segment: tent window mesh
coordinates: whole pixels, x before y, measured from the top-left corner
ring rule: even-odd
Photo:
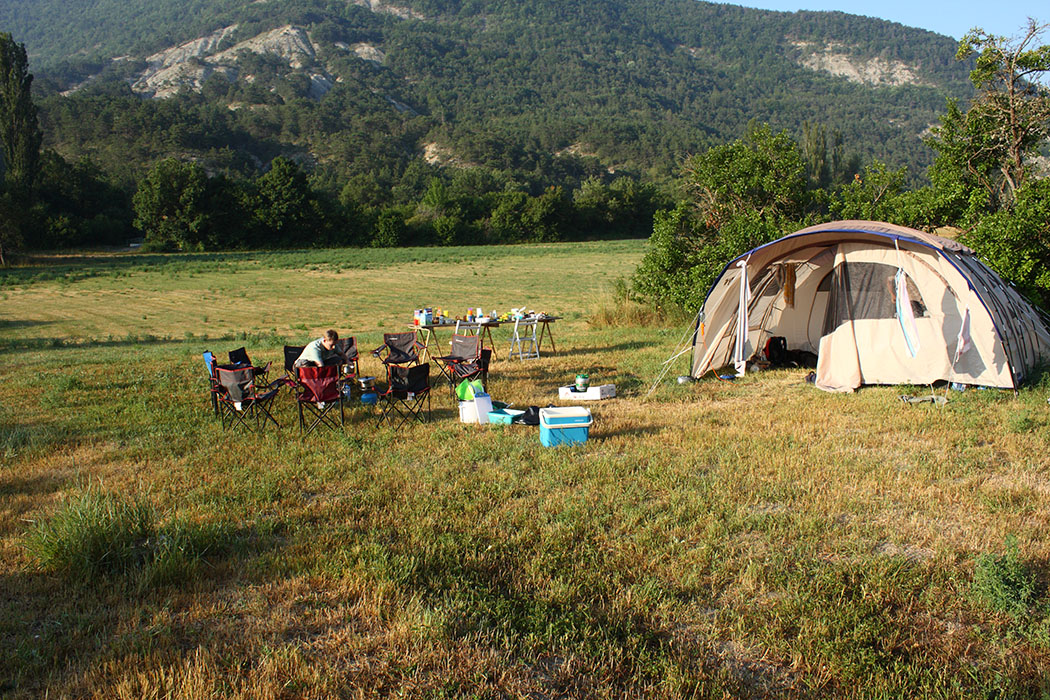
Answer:
[[[877,263],[851,262],[838,265],[829,276],[831,296],[823,332],[826,336],[843,323],[850,320],[881,319],[892,319],[896,317],[895,278],[898,267]],[[927,316],[927,308],[914,282],[908,276],[905,281],[915,317]]]

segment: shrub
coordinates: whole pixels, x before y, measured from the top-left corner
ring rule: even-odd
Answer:
[[[141,588],[169,584],[193,576],[205,554],[224,551],[226,539],[221,528],[211,525],[193,525],[175,520],[162,527],[158,526],[156,510],[142,499],[129,499],[91,487],[80,495],[68,498],[50,517],[38,523],[28,536],[26,549],[40,561],[43,567],[74,581],[90,581],[100,576],[135,575]]]
[[[975,595],[996,610],[1008,613],[1016,617],[1026,612],[1036,600],[1036,585],[1034,573],[1024,564],[1019,554],[1016,538],[1010,535],[1006,540],[1006,554],[985,553],[977,558],[975,570],[974,589]]]

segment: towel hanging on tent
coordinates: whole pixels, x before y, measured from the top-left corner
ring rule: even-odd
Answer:
[[[739,300],[734,356],[734,365],[738,376],[746,375],[746,347],[748,339],[748,309],[751,299],[747,266],[747,260],[742,260],[736,264],[740,269],[740,279]]]
[[[898,269],[895,277],[896,295],[896,308],[897,316],[901,326],[906,344],[911,357],[916,357],[920,345],[916,322],[913,309],[907,287],[907,277],[902,269]]]

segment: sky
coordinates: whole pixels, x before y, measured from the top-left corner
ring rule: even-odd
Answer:
[[[871,16],[925,29],[954,38],[959,39],[972,28],[979,27],[990,33],[1009,37],[1019,35],[1027,23],[1027,17],[1032,16],[1040,23],[1050,23],[1050,5],[1036,0],[996,0],[992,2],[972,0],[884,0],[878,2],[855,0],[736,0],[730,3],[754,8],[784,11],[811,10],[835,10],[853,14]]]

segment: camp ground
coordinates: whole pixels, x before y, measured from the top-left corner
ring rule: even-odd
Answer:
[[[826,393],[803,381],[808,369],[791,366],[681,384],[672,379],[694,368],[691,320],[609,313],[612,283],[637,268],[645,241],[458,248],[316,250],[182,255],[84,255],[6,270],[0,299],[0,599],[0,694],[5,697],[170,698],[490,697],[495,698],[1038,697],[1050,663],[1046,594],[1030,585],[1050,558],[1050,412],[1047,375],[983,336],[1005,332],[998,298],[960,280],[969,254],[898,232],[874,236],[884,284],[903,284],[915,320],[918,358],[940,342],[929,378],[1002,385],[1024,373],[1019,390],[952,391],[947,405],[901,404],[898,387],[873,385],[867,357],[860,358],[862,388],[852,393]],[[281,386],[257,432],[224,426],[212,407],[202,350],[212,350],[221,364],[242,345],[272,383],[282,375],[284,345],[303,346],[333,327],[359,347],[359,379],[388,380],[372,350],[413,322],[413,309],[436,303],[451,310],[528,308],[562,316],[539,357],[512,357],[513,323],[492,330],[498,353],[484,382],[494,404],[589,409],[592,424],[562,424],[587,440],[548,447],[540,425],[464,423],[450,384],[435,368],[429,422],[383,420],[355,382],[349,402],[328,414],[336,427],[299,432],[299,393]],[[843,257],[854,285],[853,234],[825,230],[778,258],[775,244],[751,253],[745,365],[780,336],[788,353],[824,353],[819,247]],[[708,298],[703,335],[723,351],[710,364],[732,366],[739,280],[730,279],[721,305]],[[887,353],[911,358],[898,318],[870,320],[853,308],[853,324],[884,323]],[[594,388],[614,384],[616,394],[592,401],[562,401],[562,390],[585,375]],[[925,327],[947,309],[970,310],[969,334],[955,321],[936,334]],[[666,380],[646,395],[676,345],[686,347]],[[453,329],[439,328],[430,350],[450,355]],[[895,285],[878,309],[896,315]],[[793,306],[781,299],[794,269]],[[937,285],[918,274],[927,265],[938,271]]]
[[[941,381],[1000,388],[1017,388],[1039,364],[1050,360],[1050,336],[1043,318],[1028,302],[978,259],[972,250],[953,240],[882,222],[838,221],[809,227],[752,250],[728,262],[707,297],[697,320],[693,344],[692,376],[697,377],[732,364],[742,373],[750,359],[759,358],[771,340],[777,337],[784,350],[815,355],[815,385],[829,391],[851,391],[863,385],[928,384]]]

